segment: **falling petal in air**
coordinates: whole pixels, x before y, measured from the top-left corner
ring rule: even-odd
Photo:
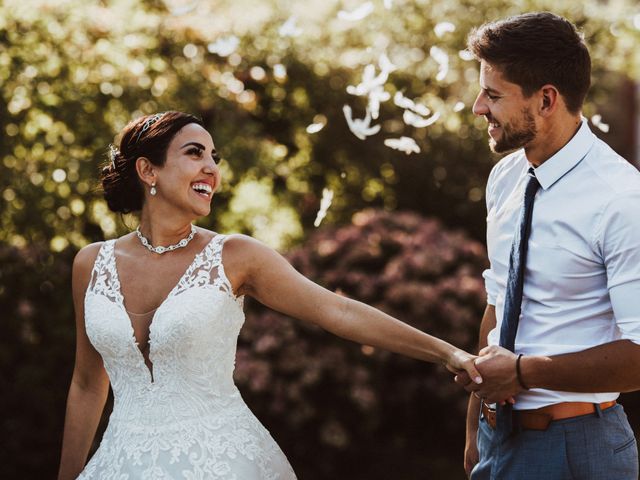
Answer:
[[[439,22],[439,23],[435,25],[434,30],[435,33],[438,38],[444,37],[443,36],[447,33],[453,32],[457,29],[453,23],[444,21],[446,22]]]
[[[388,10],[390,10],[393,6],[393,0],[384,0],[384,7]]]
[[[378,86],[369,92],[368,98],[369,100],[368,105],[371,115],[373,119],[377,119],[379,115],[380,103],[389,100],[391,97],[390,93],[386,92],[382,86]]]
[[[306,128],[306,132],[310,134],[314,134],[319,132],[323,129],[326,124],[327,123],[321,122],[315,122],[317,123],[312,123],[307,126]]]
[[[412,137],[401,136],[400,138],[393,138],[385,139],[384,144],[389,147],[396,150],[402,151],[408,155],[412,153],[420,153],[420,148]]]
[[[412,126],[416,128],[423,128],[429,126],[433,124],[439,119],[441,115],[439,111],[436,111],[434,114],[427,118],[421,116],[416,114],[409,110],[405,110],[403,114],[403,121],[408,125]]]
[[[430,49],[430,56],[435,60],[439,67],[438,73],[436,77],[436,81],[442,81],[446,76],[448,72],[449,68],[449,58],[447,53],[443,50],[433,45]]]
[[[362,20],[368,16],[373,12],[374,8],[373,3],[369,1],[361,5],[355,9],[351,11],[342,10],[338,12],[338,18],[342,20],[354,22]]]
[[[379,58],[378,63],[378,65],[382,73],[383,72],[390,73],[396,70],[397,68],[395,64],[393,64],[385,53],[382,53]]]
[[[596,114],[591,117],[591,120],[592,124],[605,133],[608,133],[610,129],[610,125],[603,122],[602,121],[602,117],[600,114]]]
[[[208,44],[207,48],[210,53],[216,54],[222,57],[226,57],[232,54],[237,48],[240,42],[240,41],[237,37],[233,35],[228,36],[219,38],[214,42]]]
[[[365,66],[361,83],[355,86],[349,85],[346,90],[348,94],[359,96],[368,95],[370,91],[385,84],[388,78],[388,72],[384,70],[382,71],[376,77],[375,66],[371,64]]]
[[[294,16],[291,16],[278,30],[280,37],[297,37],[303,32],[301,28],[297,27],[296,23],[298,19]]]
[[[322,197],[319,212],[318,210],[316,218],[314,222],[314,226],[317,227],[321,224],[322,220],[325,218],[327,211],[331,204],[333,199],[334,193],[331,189],[324,188],[322,193]]]
[[[462,111],[465,107],[465,105],[463,102],[459,101],[454,105],[453,110],[454,112],[458,112]]]
[[[379,125],[370,126],[371,118],[371,113],[367,107],[365,118],[361,119],[353,119],[352,114],[352,108],[348,105],[343,105],[343,112],[350,130],[356,137],[362,140],[366,140],[366,137],[374,135],[380,131],[381,126]]]
[[[427,116],[431,114],[431,110],[427,107],[425,105],[416,103],[412,100],[406,97],[401,92],[397,92],[394,96],[394,104],[402,108],[410,110],[418,114],[423,116]]]

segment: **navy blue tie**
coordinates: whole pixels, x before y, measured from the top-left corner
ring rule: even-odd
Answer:
[[[515,341],[521,310],[528,241],[531,228],[531,223],[534,199],[540,185],[537,179],[533,168],[529,168],[523,206],[520,212],[519,226],[514,236],[510,257],[507,285],[503,318],[500,331],[500,346],[514,352]],[[504,406],[497,405],[496,433],[498,442],[507,438],[512,430],[512,406],[508,403]]]

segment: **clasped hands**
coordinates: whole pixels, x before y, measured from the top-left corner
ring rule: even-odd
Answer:
[[[524,389],[518,380],[516,368],[517,355],[503,347],[495,346],[491,346],[483,348],[473,363],[483,379],[481,383],[475,383],[466,371],[456,372],[454,380],[466,390],[487,403],[515,403],[515,396]]]

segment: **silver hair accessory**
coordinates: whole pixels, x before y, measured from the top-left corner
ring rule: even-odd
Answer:
[[[147,238],[142,235],[140,231],[139,225],[136,230],[136,234],[143,246],[153,253],[162,254],[169,251],[172,251],[179,248],[183,248],[187,246],[189,242],[193,239],[197,231],[195,226],[192,223],[191,228],[191,233],[187,237],[182,239],[176,244],[171,245],[167,246],[163,246],[153,247],[150,243]]]
[[[109,150],[109,155],[111,163],[111,167],[114,171],[116,167],[116,160],[117,156],[119,153],[118,149],[112,144],[109,145],[110,152]]]
[[[137,143],[139,142],[141,135],[145,132],[164,115],[164,111],[163,113],[158,113],[147,119],[143,125],[143,126],[137,137],[136,142]]]

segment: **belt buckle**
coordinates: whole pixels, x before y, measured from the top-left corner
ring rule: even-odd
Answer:
[[[482,404],[483,407],[482,412],[488,424],[491,428],[495,430],[496,426],[496,409],[492,407],[483,401]]]

